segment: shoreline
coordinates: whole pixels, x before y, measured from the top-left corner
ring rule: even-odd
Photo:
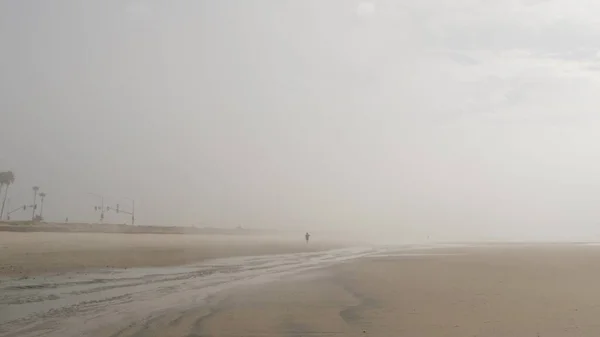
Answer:
[[[243,256],[253,256],[322,251],[337,248],[348,247],[345,243],[323,242],[315,241],[307,245],[302,238],[295,238],[271,236],[223,235],[152,234],[154,233],[136,235],[116,233],[96,233],[2,232],[0,236],[0,277],[28,277],[69,272],[83,272],[96,269],[125,269],[139,267],[151,267],[182,266],[201,262],[212,259]]]
[[[156,267],[183,266],[220,258],[314,252],[360,245],[355,242],[312,240],[308,245],[298,236],[213,234],[141,233],[126,233],[52,232],[0,232],[0,277],[30,277],[71,272],[83,272],[100,269],[126,269],[140,267]],[[439,243],[430,242],[398,245],[365,245],[396,248],[417,252],[422,249],[444,252],[463,252],[483,247],[487,249],[515,249],[534,247],[539,251],[569,249],[573,247],[600,247],[600,243],[592,242],[545,242],[541,243],[529,242]]]

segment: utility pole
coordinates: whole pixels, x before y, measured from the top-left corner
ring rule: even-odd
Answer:
[[[118,204],[116,204],[116,208],[113,208],[114,211],[119,214],[119,213],[123,213],[131,215],[132,226],[133,225],[135,225],[135,202],[134,200],[130,198],[124,197],[124,199],[130,200],[132,203],[132,211],[130,212],[123,210],[120,209],[120,205]],[[108,206],[107,206],[107,211],[110,211],[112,207]]]
[[[37,186],[33,186],[32,189],[34,193],[33,205],[32,210],[32,221],[35,221],[35,213],[37,206],[36,202],[37,200],[37,196],[39,189],[39,187]]]
[[[100,210],[100,223],[103,223],[104,217],[104,209],[105,211],[104,202],[104,197],[100,195],[92,193],[87,193],[98,198],[100,198],[101,204],[100,206],[94,206],[95,211]]]
[[[131,216],[132,226],[135,225],[135,200],[134,200],[130,198],[125,197],[125,199],[127,199],[131,201],[132,203],[132,212],[130,214]]]
[[[7,220],[11,221],[10,220],[10,214],[15,213],[13,212],[21,211],[19,210],[25,211],[28,206],[26,205],[22,205],[24,206],[19,206],[19,207],[14,209],[14,210],[9,211],[7,214]]]

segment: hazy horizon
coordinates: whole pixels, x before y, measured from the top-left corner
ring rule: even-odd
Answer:
[[[126,198],[135,198],[138,224],[293,229],[315,231],[345,231],[385,237],[448,237],[464,239],[505,238],[600,238],[600,115],[595,110],[600,102],[600,28],[595,19],[600,12],[600,3],[584,0],[516,0],[496,2],[476,0],[430,0],[316,1],[268,0],[246,1],[74,1],[30,2],[11,0],[0,2],[0,112],[0,171],[14,170],[17,182],[10,188],[11,206],[31,202],[33,184],[48,194],[43,212],[47,221],[94,221],[98,216],[92,209],[97,200],[87,193],[105,194],[107,204],[130,208]],[[128,216],[107,214],[107,222],[129,222]],[[13,218],[28,218],[29,211]]]

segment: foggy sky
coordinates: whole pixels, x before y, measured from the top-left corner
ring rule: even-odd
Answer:
[[[8,0],[0,2],[0,170],[13,169],[17,179],[10,192],[11,206],[31,201],[31,185],[39,185],[47,194],[44,218],[50,221],[95,221],[91,192],[107,196],[107,203],[127,205],[123,197],[136,198],[139,223],[154,225],[193,224],[310,230],[339,229],[392,234],[402,237],[428,235],[465,238],[570,237],[600,237],[600,23],[600,3],[591,0],[505,1],[461,0],[380,0],[369,2],[340,0],[172,1],[34,1]],[[110,214],[108,221],[125,221],[129,218]]]

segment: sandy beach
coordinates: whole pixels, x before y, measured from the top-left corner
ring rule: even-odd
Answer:
[[[144,274],[135,268],[127,272],[93,275],[88,278],[49,278],[38,284],[15,280],[3,285],[5,305],[0,307],[0,317],[5,320],[0,336],[83,336],[102,337],[165,336],[178,337],[201,336],[470,336],[600,336],[600,292],[597,285],[599,279],[600,245],[573,244],[511,245],[470,247],[347,248],[323,252],[307,252],[251,258],[220,259],[197,269],[152,269]]]
[[[291,253],[317,251],[342,246],[342,244],[315,240],[310,245],[306,245],[301,235],[296,238],[277,236],[206,235],[166,234],[123,234],[34,232],[30,233],[0,232],[0,276],[33,276],[43,274],[91,270],[101,268],[122,268],[176,266],[200,262],[209,259],[240,256]]]
[[[145,330],[144,336],[411,336],[600,336],[600,292],[597,285],[600,274],[595,266],[600,262],[600,248],[577,246],[540,246],[536,247],[523,247],[446,250],[450,255],[415,255],[367,258],[337,266],[306,279],[285,281],[257,289],[235,291],[217,300],[208,308],[188,312],[182,316],[168,316],[155,320],[152,326],[156,334]],[[137,336],[140,327],[123,332],[122,336]],[[160,330],[163,323],[168,329]]]

